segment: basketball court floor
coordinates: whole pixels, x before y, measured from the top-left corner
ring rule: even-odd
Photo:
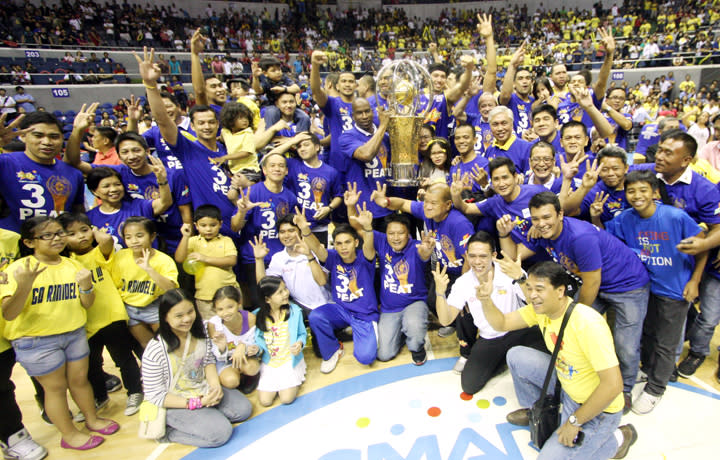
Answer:
[[[428,335],[428,362],[422,366],[414,366],[406,349],[392,362],[361,366],[352,358],[352,343],[345,343],[345,353],[334,372],[327,375],[319,373],[319,361],[308,347],[304,352],[308,367],[307,379],[297,400],[289,406],[276,405],[261,409],[254,394],[249,397],[254,406],[253,417],[235,428],[232,438],[225,446],[214,449],[197,449],[186,446],[163,444],[137,438],[137,417],[124,417],[125,396],[123,392],[112,393],[109,407],[101,410],[100,415],[117,420],[123,426],[119,433],[108,437],[102,447],[82,453],[60,449],[58,432],[41,421],[33,397],[32,385],[20,366],[16,366],[13,378],[18,387],[17,396],[28,428],[35,439],[47,447],[53,459],[208,459],[377,460],[534,459],[537,455],[526,428],[512,426],[505,421],[505,414],[519,407],[513,390],[511,377],[507,371],[490,381],[486,388],[474,396],[463,394],[460,387],[460,376],[451,372],[457,356],[456,337],[440,338],[432,330]],[[711,355],[693,377],[671,384],[661,402],[651,414],[641,417],[630,412],[621,423],[634,423],[640,438],[631,449],[627,459],[660,460],[717,459],[716,436],[720,411],[720,385],[715,381],[720,334],[715,335]],[[642,383],[634,391],[642,392]],[[107,369],[118,375],[117,369]]]

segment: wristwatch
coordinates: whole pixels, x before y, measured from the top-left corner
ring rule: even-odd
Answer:
[[[568,421],[572,426],[578,427],[582,427],[582,424],[578,423],[576,416],[573,414],[569,416]]]

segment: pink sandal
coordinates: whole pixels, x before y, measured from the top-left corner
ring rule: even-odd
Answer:
[[[116,422],[112,420],[106,419],[100,419],[103,420],[108,420],[112,422],[105,427],[100,429],[93,429],[89,427],[86,422],[86,428],[90,431],[99,433],[105,435],[111,435],[115,433],[120,429],[120,425]]]
[[[87,442],[81,446],[76,447],[69,444],[63,439],[61,439],[61,447],[67,449],[79,450],[83,451],[92,449],[97,447],[104,442],[104,438],[100,436],[91,436]]]

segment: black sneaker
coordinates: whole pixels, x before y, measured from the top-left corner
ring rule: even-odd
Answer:
[[[253,376],[242,375],[240,384],[238,388],[242,393],[246,395],[251,393],[257,388],[259,381],[259,373]]]
[[[671,383],[677,382],[678,378],[678,371],[677,366],[673,371],[669,379],[669,382],[673,382]]]
[[[424,364],[427,360],[427,356],[426,351],[423,347],[422,349],[416,352],[411,352],[413,362],[416,366],[420,366]]]
[[[122,381],[118,377],[113,375],[107,374],[105,379],[106,391],[110,393],[118,391],[122,388]]]
[[[705,356],[699,355],[694,353],[690,351],[685,359],[678,365],[677,369],[677,373],[684,378],[688,378],[693,375],[700,366],[705,361]]]

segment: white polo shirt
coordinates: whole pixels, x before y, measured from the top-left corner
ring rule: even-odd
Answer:
[[[447,300],[448,305],[461,311],[467,303],[480,336],[485,339],[492,339],[503,336],[507,332],[499,332],[493,329],[487,321],[484,314],[481,302],[476,298],[476,287],[480,284],[473,271],[469,270],[457,279],[453,285]],[[520,286],[512,282],[513,280],[502,272],[498,266],[494,265],[493,291],[491,295],[491,299],[499,310],[506,314],[519,309],[525,305],[525,298]]]
[[[304,306],[313,309],[328,303],[333,302],[329,293],[324,287],[317,284],[312,274],[307,257],[303,255],[299,255],[295,257],[290,257],[286,248],[272,256],[270,263],[266,271],[266,275],[281,277],[285,283],[293,299]]]

